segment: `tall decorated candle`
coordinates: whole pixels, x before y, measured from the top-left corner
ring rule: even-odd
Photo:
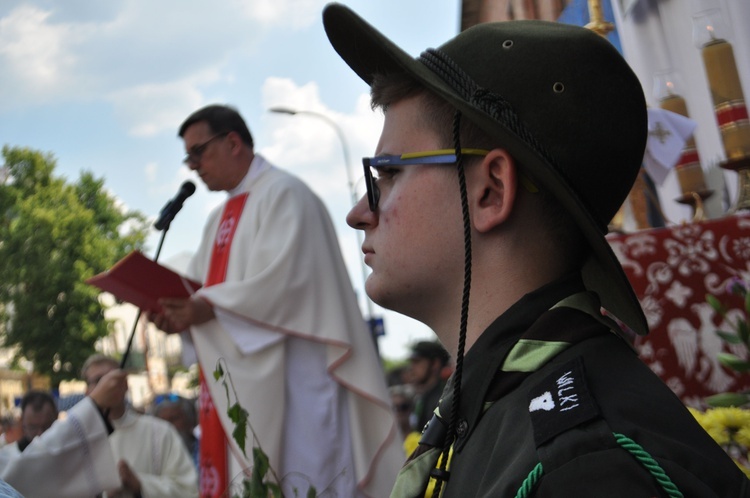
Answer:
[[[721,134],[728,163],[750,159],[750,122],[732,46],[726,39],[726,30],[718,8],[694,15],[694,41],[701,51],[710,89],[717,121]]]

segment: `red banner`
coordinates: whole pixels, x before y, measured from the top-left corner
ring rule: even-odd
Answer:
[[[687,405],[699,407],[704,397],[721,392],[734,391],[750,388],[750,378],[746,375],[741,377],[717,363],[718,352],[733,352],[744,357],[744,349],[731,350],[714,331],[719,330],[735,330],[732,325],[723,321],[706,302],[706,294],[713,294],[732,308],[728,316],[733,324],[742,313],[743,304],[740,298],[730,293],[727,288],[735,277],[750,283],[750,214],[738,214],[715,220],[685,224],[667,228],[645,230],[625,235],[609,235],[608,239],[624,268],[645,312],[650,328],[650,334],[635,341],[641,358]]]

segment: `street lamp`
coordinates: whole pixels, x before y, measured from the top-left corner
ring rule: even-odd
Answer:
[[[273,107],[268,110],[276,114],[299,115],[308,115],[322,120],[331,126],[334,130],[341,142],[348,185],[351,198],[351,203],[352,207],[356,205],[358,200],[353,179],[351,174],[349,150],[343,132],[336,122],[326,115],[314,111],[304,110],[298,110],[282,107]],[[367,321],[374,340],[377,335],[382,335],[382,321],[374,317],[372,302],[365,293],[365,300],[367,308],[368,317]],[[365,264],[360,256],[363,290],[367,277]],[[357,229],[357,250],[360,250],[362,243],[362,232]]]

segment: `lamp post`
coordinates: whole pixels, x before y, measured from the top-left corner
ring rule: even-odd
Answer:
[[[296,115],[306,115],[318,118],[331,126],[337,135],[342,146],[344,161],[352,208],[358,201],[350,169],[350,158],[349,151],[346,140],[342,131],[336,122],[326,115],[314,111],[304,110],[298,110],[282,107],[272,107],[268,111],[279,114]],[[382,335],[382,321],[375,318],[372,303],[365,293],[365,300],[367,308],[368,318],[367,322],[369,326],[373,339],[377,348],[377,342],[375,339],[377,335]],[[363,290],[367,276],[364,261],[360,257],[360,263],[362,278]],[[361,231],[357,230],[357,249],[360,250],[362,242],[362,235]]]

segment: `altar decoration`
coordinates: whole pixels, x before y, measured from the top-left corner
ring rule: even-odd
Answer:
[[[726,159],[721,165],[725,169],[738,171],[738,197],[734,210],[750,209],[750,122],[732,45],[726,40],[726,29],[719,9],[712,9],[693,16],[693,36],[695,44],[700,48],[712,99],[717,123],[721,133]]]
[[[698,150],[691,130],[690,134],[686,139],[679,160],[674,167],[682,195],[675,200],[680,203],[692,205],[696,211],[702,211],[702,202],[713,194],[713,191],[708,189],[702,167]],[[686,118],[690,118],[686,102],[681,93],[681,82],[675,71],[663,71],[654,76],[654,96],[658,102],[661,109],[677,114]]]
[[[750,462],[747,457],[750,449],[750,411],[739,408],[717,408],[709,409],[704,412],[688,408],[696,419],[707,432],[725,451],[745,474],[750,478]]]
[[[742,212],[719,219],[696,222],[664,228],[643,230],[628,234],[609,234],[608,239],[639,299],[649,324],[650,332],[647,336],[635,338],[635,345],[640,357],[688,406],[705,407],[704,398],[729,391],[738,392],[750,389],[750,375],[741,376],[722,365],[719,360],[719,353],[745,354],[727,343],[715,331],[732,329],[732,324],[717,315],[706,299],[707,293],[727,302],[736,302],[726,314],[731,320],[742,314],[743,304],[738,297],[728,293],[727,285],[737,278],[750,282],[750,214]]]

